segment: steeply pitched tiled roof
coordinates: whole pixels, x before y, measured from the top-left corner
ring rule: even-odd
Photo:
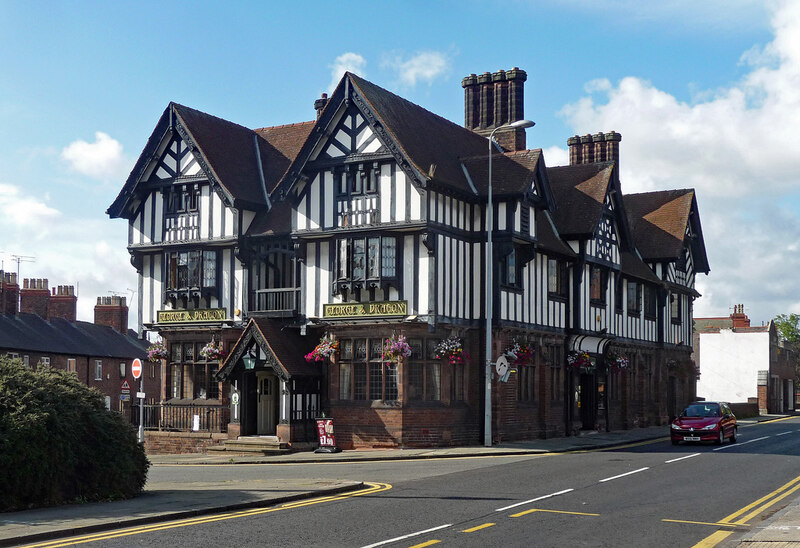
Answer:
[[[172,112],[192,138],[206,162],[207,166],[229,197],[239,207],[257,208],[266,206],[265,189],[269,194],[281,179],[308,136],[315,122],[309,122],[253,130],[240,125],[173,102],[165,110],[123,188],[107,212],[112,217],[121,216],[125,205],[135,191],[137,180],[151,160],[170,125]]]
[[[535,176],[538,165],[542,157],[542,149],[534,149],[493,154],[492,177],[492,189],[494,195],[513,194],[519,194],[528,190]],[[481,195],[485,195],[488,191],[488,149],[482,155],[463,159],[462,162],[467,169],[474,185]]]
[[[346,73],[345,77],[351,80],[358,91],[416,170],[434,182],[449,186],[459,191],[470,195],[474,194],[461,167],[461,159],[488,155],[488,140],[478,134],[433,113],[366,80],[352,73]],[[478,193],[482,195],[486,194],[486,188],[476,183]]]
[[[626,194],[624,198],[630,224],[636,245],[645,260],[676,260],[682,256],[686,229],[692,219],[692,213],[696,206],[694,189],[681,189],[632,194]],[[699,218],[694,218],[695,237],[691,243],[696,272],[707,272],[709,268]]]
[[[273,205],[269,212],[263,211],[258,212],[246,232],[246,236],[264,236],[287,235],[291,233],[291,214],[292,208],[291,204],[285,201],[273,202]]]
[[[553,224],[548,212],[536,212],[536,231],[537,247],[547,252],[551,252],[566,258],[575,258],[576,254],[558,235]]]
[[[271,193],[282,179],[292,162],[300,151],[314,126],[315,121],[261,128],[254,130],[261,137],[260,141],[262,149],[262,153],[266,155],[264,162],[265,178],[268,190]]]
[[[661,285],[663,283],[654,273],[642,260],[639,256],[632,252],[622,250],[620,254],[621,269],[623,274],[643,281]]]
[[[600,162],[589,164],[584,164],[547,168],[547,174],[555,202],[555,208],[553,219],[561,236],[567,238],[574,236],[593,234],[600,221],[603,210],[603,205],[614,168],[613,162]]]
[[[59,318],[48,320],[34,314],[21,313],[16,315],[0,314],[0,349],[79,356],[102,357],[126,359],[138,358],[146,360],[148,341],[139,340],[132,332],[122,334],[109,327],[81,321],[72,322]]]

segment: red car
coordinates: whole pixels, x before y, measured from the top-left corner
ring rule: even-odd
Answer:
[[[671,424],[670,431],[671,441],[674,446],[682,441],[689,442],[712,441],[721,445],[727,437],[733,443],[737,441],[737,427],[736,418],[727,403],[702,401],[691,403]]]

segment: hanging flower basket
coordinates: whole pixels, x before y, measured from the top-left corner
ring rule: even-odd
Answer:
[[[304,356],[307,362],[321,362],[329,359],[338,351],[339,343],[330,336],[323,336],[320,340],[319,344],[309,353]]]
[[[605,359],[606,367],[608,372],[626,371],[628,370],[630,363],[628,358],[624,356],[617,354],[613,352],[608,352]]]
[[[470,359],[469,355],[464,349],[462,339],[455,337],[450,337],[439,342],[434,349],[434,357],[437,359],[445,359],[452,365],[461,365],[465,363],[465,361]]]
[[[215,343],[212,338],[212,341],[204,346],[200,351],[199,354],[201,358],[211,361],[216,360],[222,360],[226,355],[225,351],[222,348],[222,343]]]
[[[586,352],[580,352],[572,351],[567,356],[568,365],[573,368],[585,372],[590,372],[594,370],[594,366],[588,353]]]
[[[508,358],[510,363],[515,366],[520,366],[531,365],[534,359],[535,349],[526,342],[522,342],[514,341],[514,343],[504,351],[504,355]]]
[[[151,361],[165,360],[169,358],[169,355],[166,346],[163,341],[159,339],[158,341],[153,343],[148,347],[147,352],[148,360]]]
[[[402,335],[399,336],[393,335],[389,338],[385,339],[382,354],[382,360],[394,363],[399,363],[400,359],[411,356],[412,352],[411,348],[407,341],[406,337]]]

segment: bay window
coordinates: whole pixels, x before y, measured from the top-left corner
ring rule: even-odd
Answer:
[[[346,290],[358,290],[364,288],[373,288],[386,284],[394,284],[397,280],[397,238],[393,236],[368,236],[336,240],[336,263],[335,270],[337,277],[334,287],[336,293]]]
[[[165,256],[165,278],[166,300],[178,308],[196,308],[200,306],[199,298],[204,296],[207,300],[212,296],[217,296],[218,274],[218,252],[214,250],[186,250],[167,252]],[[206,302],[205,307],[210,303]]]

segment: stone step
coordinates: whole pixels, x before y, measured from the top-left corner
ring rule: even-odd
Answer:
[[[262,436],[258,437],[241,437],[235,440],[224,440],[222,444],[208,448],[208,451],[216,453],[221,452],[228,454],[261,454],[265,455],[276,454],[285,454],[291,452],[288,444],[279,442],[276,436]]]

